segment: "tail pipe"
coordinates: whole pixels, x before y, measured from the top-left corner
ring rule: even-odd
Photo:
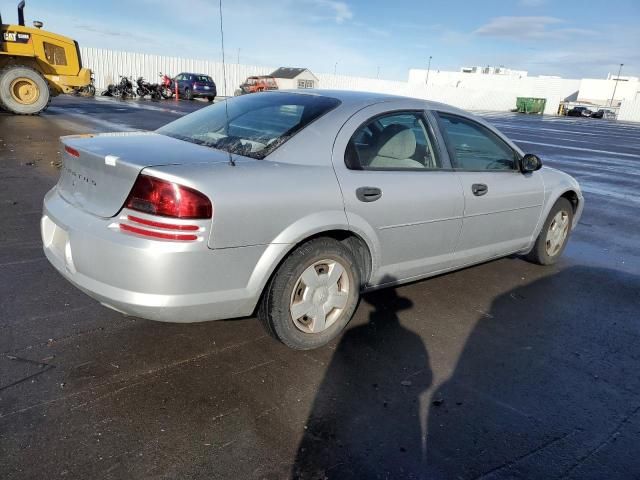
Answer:
[[[21,26],[25,26],[24,14],[25,0],[22,0],[18,5],[18,24]]]

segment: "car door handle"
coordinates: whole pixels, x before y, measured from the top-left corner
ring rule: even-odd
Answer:
[[[488,191],[488,186],[485,184],[473,184],[472,187],[472,193],[476,196],[480,196],[485,195]]]
[[[359,200],[363,202],[372,202],[378,200],[382,195],[382,189],[375,187],[361,187],[356,190],[356,195]]]

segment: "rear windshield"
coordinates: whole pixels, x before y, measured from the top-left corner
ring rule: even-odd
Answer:
[[[256,93],[249,95],[235,97],[202,109],[181,118],[157,130],[160,134],[240,155],[262,159],[310,123],[339,105],[340,101],[335,98],[291,93]],[[225,102],[228,108],[228,123]]]
[[[195,77],[195,81],[200,82],[209,83],[213,83],[213,81],[211,77],[203,75],[196,75]]]

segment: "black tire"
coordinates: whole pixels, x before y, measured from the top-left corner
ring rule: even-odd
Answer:
[[[141,87],[137,88],[136,92],[139,97],[144,98],[145,94],[145,92]]]
[[[207,99],[209,103],[213,103],[215,99],[215,97],[208,97]]]
[[[551,265],[556,263],[562,254],[567,244],[570,234],[573,221],[573,206],[565,197],[559,198],[550,211],[531,251],[525,257],[530,261],[542,265]],[[567,215],[567,230],[560,248],[550,254],[547,247],[549,242],[548,237],[549,229],[556,216],[560,211]]]
[[[360,273],[356,259],[350,249],[338,241],[330,238],[319,238],[310,241],[300,246],[290,253],[275,273],[263,292],[258,311],[258,317],[269,334],[291,348],[299,350],[308,350],[323,346],[340,334],[350,320],[358,304],[361,284]],[[306,333],[296,326],[290,312],[293,290],[297,286],[299,278],[306,269],[315,263],[325,259],[336,261],[341,264],[348,279],[347,303],[333,323],[327,329],[317,333]]]
[[[186,100],[193,100],[193,95],[190,89],[189,88],[185,88],[184,91],[184,96]]]
[[[51,94],[48,83],[40,73],[32,68],[24,66],[7,66],[0,73],[0,104],[6,110],[15,114],[24,115],[34,115],[46,110],[51,100]],[[32,104],[23,104],[14,99],[11,93],[11,84],[17,79],[22,77],[26,78],[35,84],[38,91],[38,97]]]
[[[85,87],[86,95],[91,97],[95,96],[96,92],[95,86],[92,84],[90,84]]]

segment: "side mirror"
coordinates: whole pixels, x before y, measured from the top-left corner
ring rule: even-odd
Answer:
[[[522,173],[530,173],[539,170],[542,166],[542,161],[537,155],[533,154],[525,154],[522,158],[520,162],[520,169]]]

